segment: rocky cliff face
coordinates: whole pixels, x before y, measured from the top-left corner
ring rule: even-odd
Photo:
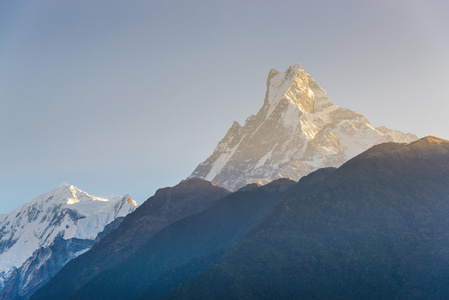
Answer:
[[[234,191],[249,183],[257,183],[264,184],[278,178],[288,178],[296,180],[320,167],[337,167],[353,157],[374,145],[385,142],[410,142],[416,140],[417,136],[400,132],[383,127],[374,128],[364,116],[350,110],[338,107],[329,100],[326,93],[311,76],[306,73],[299,64],[290,66],[284,73],[271,69],[267,82],[267,88],[264,104],[257,114],[249,117],[243,126],[235,122],[217,146],[213,154],[196,168],[190,177],[203,178]]]
[[[92,196],[72,186],[66,185],[38,197],[31,202],[22,206],[8,214],[0,216],[0,299],[27,299],[35,290],[46,282],[70,260],[89,250],[98,238],[98,234],[104,230],[107,225],[135,210],[137,205],[128,195],[110,200]]]

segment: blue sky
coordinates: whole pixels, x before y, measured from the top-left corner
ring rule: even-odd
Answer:
[[[174,185],[189,175],[197,164],[208,157],[234,120],[243,123],[247,116],[256,113],[263,103],[267,75],[271,68],[282,70],[297,62],[319,82],[334,103],[365,115],[375,127],[382,125],[423,136],[432,134],[449,140],[449,21],[445,15],[449,8],[447,1],[231,1],[95,1],[39,1],[0,1],[0,164],[0,213],[5,213],[64,183],[70,183],[91,194],[106,197],[129,194],[140,203],[155,193],[157,188]]]

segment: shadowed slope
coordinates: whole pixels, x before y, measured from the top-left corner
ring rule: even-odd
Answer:
[[[376,146],[356,157],[328,176],[319,192],[303,197],[294,197],[278,205],[273,214],[216,264],[201,275],[191,278],[166,297],[166,299],[382,299],[437,299],[446,298],[449,292],[449,170],[449,142],[431,136],[409,144],[384,144]]]
[[[124,219],[119,228],[107,235],[88,252],[67,264],[50,282],[35,294],[33,299],[64,299],[98,274],[119,264],[125,260],[149,240],[156,233],[170,224],[180,219],[202,211],[209,207],[219,199],[228,194],[229,191],[205,180],[196,178],[184,181],[174,187],[160,189],[134,212]]]

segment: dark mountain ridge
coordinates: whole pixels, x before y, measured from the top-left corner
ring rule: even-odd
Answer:
[[[321,169],[303,178],[297,183],[282,178],[265,186],[251,185],[216,201],[203,211],[175,221],[140,244],[134,252],[108,269],[100,270],[87,281],[72,271],[77,259],[34,295],[32,299],[174,299],[401,299],[442,299],[449,295],[449,186],[449,142],[435,137],[427,137],[409,144],[386,143],[371,148],[338,168]],[[96,264],[96,260],[85,260],[83,265]],[[104,255],[114,255],[111,250],[105,249]],[[168,191],[165,189],[163,199],[167,199]]]
[[[189,277],[203,270],[229,250],[253,228],[262,222],[279,201],[271,195],[281,193],[296,183],[285,178],[254,190],[237,192],[220,199],[215,205],[203,212],[177,221],[156,234],[134,254],[114,267],[101,273],[82,286],[71,295],[56,293],[54,288],[67,283],[59,281],[64,277],[55,276],[48,285],[36,293],[32,299],[54,298],[83,299],[129,299],[136,298],[150,286],[156,289],[150,292],[163,295]],[[170,277],[168,281],[164,278],[165,289],[151,284],[160,280],[162,277]],[[170,273],[181,269],[185,272],[172,278]],[[69,268],[66,273],[71,273]]]
[[[54,298],[67,299],[119,299],[125,297],[129,299],[135,298],[144,292],[154,298],[165,294],[192,275],[199,273],[233,247],[250,231],[261,223],[272,212],[274,207],[282,200],[282,195],[287,194],[293,187],[297,187],[297,183],[288,179],[280,179],[261,187],[252,186],[249,190],[242,189],[219,200],[213,206],[201,213],[177,221],[153,236],[146,245],[142,245],[140,249],[128,258],[117,263],[115,267],[105,270],[86,283],[81,285],[72,293],[66,293],[69,287],[79,284],[75,281],[85,281],[72,278],[72,282],[67,284],[68,277],[58,273],[49,284],[35,294],[32,299]],[[76,270],[71,265],[64,270],[66,274],[73,274],[72,270]],[[303,193],[309,192],[309,188],[304,188]]]
[[[107,235],[87,252],[68,263],[43,289],[50,287],[50,292],[41,292],[45,295],[50,294],[58,294],[58,296],[43,296],[43,298],[64,299],[98,274],[115,266],[125,260],[151,239],[153,235],[175,221],[200,212],[211,206],[217,200],[230,193],[229,191],[203,179],[196,178],[184,181],[173,187],[159,189],[156,193],[125,219],[116,230]]]
[[[428,137],[409,144],[382,144],[372,148],[351,160],[325,178],[321,190],[303,197],[294,197],[279,204],[269,218],[247,236],[217,263],[201,274],[186,281],[164,298],[167,299],[205,299],[414,299],[446,299],[449,294],[449,223],[447,216],[449,209],[449,142],[432,137]]]

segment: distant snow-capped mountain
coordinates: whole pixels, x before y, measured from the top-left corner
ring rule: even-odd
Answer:
[[[92,247],[99,233],[103,231],[107,225],[135,210],[137,206],[136,202],[127,195],[109,200],[89,195],[73,186],[64,185],[59,188],[37,197],[31,202],[20,207],[8,214],[0,215],[0,290],[8,286],[8,282],[11,277],[23,276],[19,286],[7,288],[9,293],[20,293],[24,287],[32,290],[36,279],[40,282],[43,278],[30,278],[29,274],[35,275],[35,270],[52,260],[53,269],[60,268],[71,259],[83,253]],[[6,290],[1,292],[0,298],[5,299],[12,298],[13,295],[5,295]],[[18,274],[18,270],[24,272],[25,268],[28,275]],[[55,249],[59,249],[59,253],[55,253]],[[38,277],[43,277],[40,273]],[[24,299],[15,295],[19,299]],[[55,260],[56,255],[59,259]]]
[[[374,128],[364,116],[348,109],[338,107],[329,100],[326,93],[310,75],[305,72],[299,64],[291,65],[285,72],[271,70],[268,77],[266,94],[263,106],[258,113],[247,118],[244,125],[234,122],[223,139],[219,143],[210,157],[196,168],[189,178],[197,177],[212,181],[219,185],[234,191],[247,184],[252,183],[264,184],[278,178],[288,178],[296,180],[319,168],[326,167],[337,167],[375,144],[386,142],[410,142],[419,138],[415,135],[404,133],[384,127]]]

